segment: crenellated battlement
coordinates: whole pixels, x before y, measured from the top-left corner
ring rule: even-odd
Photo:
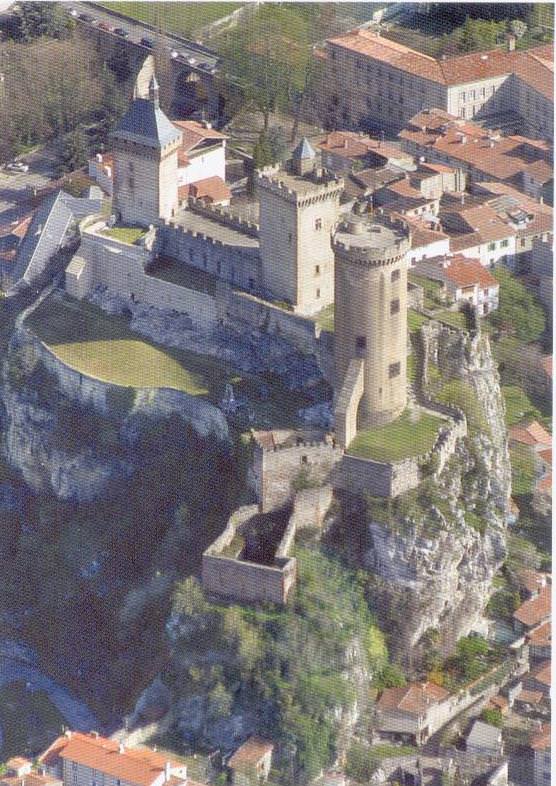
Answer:
[[[223,225],[244,233],[250,237],[259,238],[259,225],[255,222],[250,221],[232,213],[220,206],[214,205],[207,205],[193,197],[188,197],[188,207],[192,212],[215,221]]]
[[[327,170],[316,170],[314,174],[305,176],[298,176],[273,168],[257,171],[257,186],[277,195],[299,207],[304,207],[338,197],[343,191],[343,179]]]

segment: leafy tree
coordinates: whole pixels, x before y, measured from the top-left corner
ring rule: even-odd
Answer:
[[[253,166],[255,170],[261,169],[276,162],[275,161],[273,151],[267,134],[264,130],[260,135],[253,149]]]
[[[502,714],[500,710],[496,708],[484,708],[481,714],[481,718],[484,722],[496,727],[501,728],[503,724],[503,719]]]
[[[534,297],[505,267],[496,267],[495,275],[500,284],[499,299],[499,307],[490,317],[492,324],[514,335],[521,340],[527,342],[532,342],[538,339],[545,330],[545,318],[543,310]]]
[[[14,37],[21,41],[28,42],[36,38],[43,36],[54,38],[62,38],[67,36],[73,28],[73,20],[68,15],[61,4],[50,2],[24,2],[19,4],[15,12]]]
[[[67,172],[73,171],[80,168],[86,164],[89,155],[87,135],[79,128],[77,128],[68,134],[64,141],[62,152],[62,160],[63,170]]]
[[[456,654],[454,660],[460,672],[466,679],[471,680],[477,678],[484,670],[485,662],[485,658],[489,651],[489,646],[487,641],[481,637],[471,635],[458,640],[456,647]]]
[[[208,698],[208,718],[213,721],[229,716],[232,705],[232,698],[230,694],[220,682],[210,691]]]
[[[267,136],[267,141],[272,160],[273,163],[282,162],[287,158],[288,151],[284,129],[280,126],[272,126],[269,130]]]
[[[354,742],[347,752],[345,773],[351,778],[360,783],[368,783],[375,771],[378,763],[367,746],[359,742]]]
[[[110,58],[108,59],[107,64],[111,71],[113,72],[118,83],[126,83],[132,74],[132,68],[129,58],[127,46],[120,42],[118,42]]]
[[[527,31],[527,24],[523,20],[519,19],[515,19],[510,22],[510,30],[516,37],[516,38],[520,39],[524,36]]]
[[[379,673],[374,680],[375,688],[381,689],[395,687],[403,687],[406,683],[405,675],[398,665],[390,663],[385,665],[383,669]]]

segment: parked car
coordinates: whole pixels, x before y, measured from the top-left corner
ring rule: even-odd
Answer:
[[[6,169],[9,171],[27,173],[29,170],[29,165],[23,162],[18,161],[14,161],[6,165]]]
[[[122,28],[115,28],[113,32],[117,35],[123,38],[127,38],[129,37],[129,33],[126,29]]]
[[[90,14],[86,13],[81,13],[78,18],[82,21],[90,24],[94,24],[98,23],[98,21],[95,17]]]
[[[72,17],[76,17],[78,16],[78,12],[76,9],[72,8],[68,8],[68,12]]]
[[[140,44],[146,47],[150,48],[154,48],[155,44],[154,40],[150,38],[146,37],[142,37],[140,41]]]
[[[168,49],[170,58],[173,59],[177,58],[179,55],[178,51],[176,50],[171,46],[169,46]]]
[[[105,22],[99,22],[98,25],[99,29],[101,29],[108,32],[112,32],[114,28],[107,23]]]

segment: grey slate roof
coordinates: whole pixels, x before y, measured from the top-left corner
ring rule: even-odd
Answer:
[[[66,232],[73,218],[72,211],[67,205],[65,199],[69,196],[59,189],[44,200],[35,213],[25,236],[19,246],[13,267],[10,272],[9,276],[12,286],[21,281],[31,284],[34,280],[39,278],[53,255],[61,246]]]
[[[480,720],[476,720],[467,738],[467,748],[478,748],[495,751],[499,749],[500,745],[500,729],[490,724],[488,724]]]
[[[61,191],[61,197],[65,204],[75,217],[80,219],[92,214],[99,213],[102,208],[102,191],[99,197],[74,197]]]
[[[181,133],[170,121],[154,100],[135,98],[124,116],[120,121],[111,135],[114,138],[123,139],[141,144],[156,149],[160,149],[169,143],[181,141]]]
[[[299,160],[314,159],[316,155],[315,151],[308,141],[306,137],[303,137],[297,146],[294,150],[292,154],[292,159]]]

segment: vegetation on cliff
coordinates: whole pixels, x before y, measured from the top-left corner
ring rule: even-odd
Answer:
[[[203,714],[207,721],[250,715],[257,731],[281,742],[288,762],[283,765],[296,771],[296,780],[314,777],[333,757],[341,724],[355,707],[358,714],[364,707],[371,675],[383,667],[388,659],[384,640],[370,613],[356,575],[346,569],[332,556],[308,547],[297,547],[299,577],[295,595],[286,608],[254,608],[208,601],[197,581],[191,577],[179,585],[175,594],[168,629],[175,655],[164,679],[181,698],[205,697]],[[206,730],[201,727],[191,743],[200,744]],[[360,685],[355,673],[362,676]]]

